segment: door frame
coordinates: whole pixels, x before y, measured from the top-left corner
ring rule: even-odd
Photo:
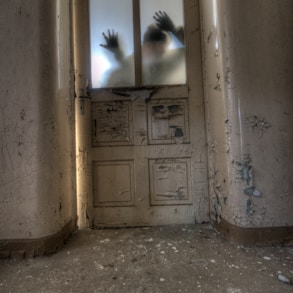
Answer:
[[[92,168],[92,161],[91,120],[91,99],[95,100],[95,91],[92,91],[90,96],[87,91],[90,78],[90,48],[89,25],[89,1],[81,0],[73,0],[74,63],[75,67],[76,118],[76,144],[77,166],[77,191],[78,227],[93,227],[93,215]],[[208,169],[207,157],[206,130],[204,108],[203,79],[202,68],[199,4],[199,0],[184,0],[185,23],[189,26],[186,30],[186,54],[187,66],[192,66],[193,69],[186,69],[189,73],[187,77],[188,83],[187,87],[182,86],[182,90],[192,91],[195,97],[194,101],[192,101],[196,113],[191,113],[201,118],[195,128],[194,132],[189,135],[198,135],[198,146],[193,150],[196,154],[197,160],[201,166],[198,170],[198,174],[193,174],[198,177],[197,184],[194,188],[193,192],[200,194],[197,204],[201,207],[196,217],[195,222],[205,222],[209,221]],[[108,96],[113,94],[111,89],[102,89],[103,93]],[[166,91],[172,91],[172,86],[168,86]],[[187,48],[193,47],[192,51]]]

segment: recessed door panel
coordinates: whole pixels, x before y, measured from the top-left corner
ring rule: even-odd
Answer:
[[[186,98],[184,99],[169,99],[151,100],[148,104],[149,108],[148,115],[149,142],[150,144],[189,143],[189,131],[188,108],[188,99]]]
[[[193,203],[192,196],[192,191],[190,179],[191,177],[190,158],[183,158],[177,159],[174,158],[170,159],[159,159],[149,160],[150,189],[150,205],[176,205],[191,204]]]
[[[117,145],[129,145],[133,144],[133,137],[132,133],[133,129],[132,120],[132,105],[130,101],[109,101],[107,102],[98,102],[92,103],[92,142],[93,146],[99,146],[106,145],[104,146]]]
[[[102,162],[93,162],[93,197],[94,207],[102,207],[109,206],[113,207],[120,206],[133,206],[135,203],[134,173],[133,166],[133,161],[104,161]]]

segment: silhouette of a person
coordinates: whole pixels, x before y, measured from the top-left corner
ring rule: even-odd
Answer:
[[[155,23],[148,26],[144,34],[142,44],[142,69],[143,85],[149,85],[179,84],[185,82],[184,41],[184,32],[183,27],[176,27],[166,12],[158,11],[153,16]],[[134,79],[134,60],[133,56],[125,57],[123,52],[120,47],[117,33],[113,29],[112,31],[108,30],[108,34],[103,33],[106,44],[101,44],[99,45],[112,52],[120,66],[109,74],[106,83],[107,85],[116,86],[129,86]],[[180,46],[173,49],[168,48],[170,41],[175,37]]]

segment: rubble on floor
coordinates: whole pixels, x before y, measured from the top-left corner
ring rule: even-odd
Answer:
[[[10,293],[33,292],[43,293],[74,292],[115,292],[119,293],[128,292],[198,292],[211,293],[215,292],[236,293],[246,293],[263,292],[268,293],[285,292],[293,292],[293,247],[268,247],[242,246],[226,241],[209,225],[178,225],[159,227],[92,230],[78,231],[61,251],[51,255],[33,259],[6,259],[0,260],[0,292]]]

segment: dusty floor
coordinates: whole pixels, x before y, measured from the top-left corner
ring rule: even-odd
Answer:
[[[61,251],[55,254],[39,258],[23,260],[0,260],[0,292],[120,292],[213,292],[240,293],[267,292],[265,293],[293,292],[293,286],[277,279],[279,275],[293,280],[293,247],[268,247],[264,248],[239,246],[223,240],[209,225],[199,226],[179,226],[110,230],[86,230],[77,232]]]

